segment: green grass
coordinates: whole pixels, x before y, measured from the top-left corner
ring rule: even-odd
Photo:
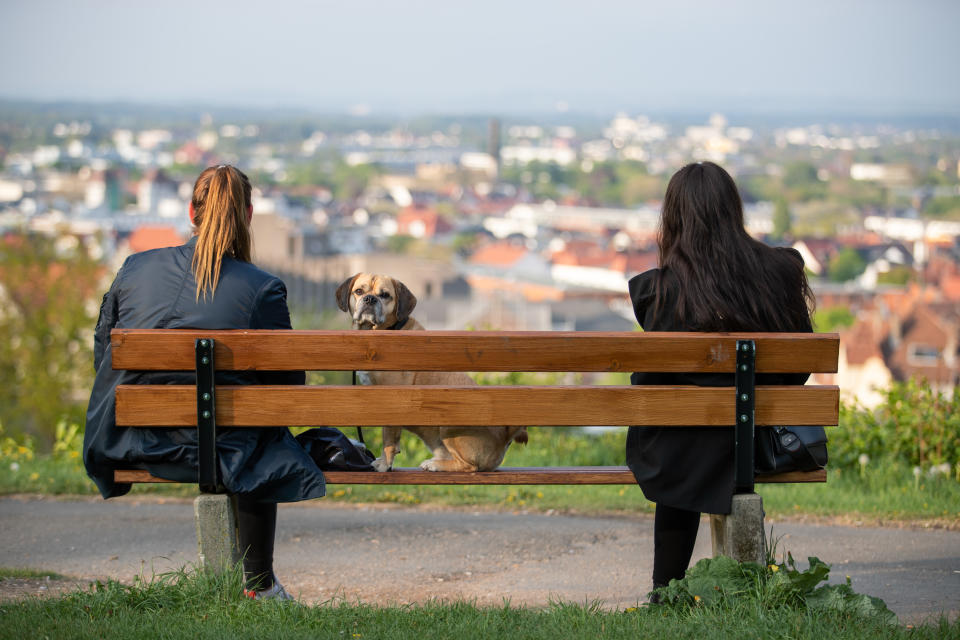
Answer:
[[[512,639],[643,638],[788,638],[817,640],[875,638],[911,639],[960,638],[960,621],[941,620],[909,628],[891,624],[888,617],[854,611],[812,610],[800,604],[787,605],[749,596],[726,600],[720,605],[640,607],[608,612],[595,604],[554,603],[544,608],[513,607],[506,601],[502,606],[482,608],[468,602],[431,602],[417,606],[385,607],[334,600],[314,606],[279,602],[257,602],[241,597],[239,571],[219,577],[182,570],[125,585],[110,580],[55,598],[30,598],[0,606],[0,639],[41,638],[210,638],[328,638],[354,640],[456,638]]]
[[[960,523],[960,484],[953,476],[941,475],[932,477],[928,475],[916,476],[913,469],[902,465],[887,464],[873,466],[862,472],[846,469],[835,469],[828,471],[828,483],[800,484],[757,484],[757,491],[763,498],[766,511],[777,516],[795,513],[802,513],[826,516],[838,516],[861,517],[873,520],[936,520]]]
[[[64,577],[56,572],[36,570],[23,568],[10,568],[0,567],[0,581],[8,579],[42,579],[46,578],[55,579],[60,579]]]
[[[888,463],[872,463],[862,471],[830,467],[827,484],[758,484],[768,515],[775,517],[805,514],[879,520],[937,520],[960,523],[960,483],[953,475],[915,476],[912,468]],[[356,503],[440,504],[549,511],[652,513],[653,505],[645,500],[638,486],[464,486],[330,485],[326,501]],[[530,445],[512,445],[503,466],[622,465],[625,434],[620,430],[588,435],[567,430],[541,428],[530,431]],[[0,457],[0,494],[35,493],[50,495],[73,495],[96,494],[96,489],[85,473],[78,457],[68,453],[55,456],[11,453]],[[197,494],[196,485],[140,485],[134,485],[132,494],[191,497]],[[418,439],[408,434],[403,439],[404,450],[397,459],[398,466],[414,466],[429,455]],[[379,430],[367,430],[365,435],[372,450],[379,451]],[[354,437],[354,429],[345,430]]]

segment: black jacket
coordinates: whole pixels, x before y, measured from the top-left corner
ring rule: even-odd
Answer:
[[[182,246],[134,254],[125,261],[102,303],[95,334],[94,361],[96,376],[88,407],[84,441],[84,461],[87,472],[105,498],[127,494],[131,485],[113,483],[113,470],[139,468],[166,479],[184,482],[197,482],[197,428],[122,428],[115,425],[115,387],[120,384],[195,384],[194,373],[114,371],[111,364],[110,330],[114,328],[291,329],[283,281],[249,264],[226,257],[222,261],[220,279],[214,296],[196,301],[196,284],[191,265],[196,238]],[[321,470],[286,428],[219,428],[217,442],[220,478],[227,491],[271,502],[286,502],[324,496],[325,484]],[[216,384],[304,384],[304,372],[217,372]]]
[[[648,500],[676,508],[708,513],[725,514],[730,512],[734,483],[734,439],[731,414],[731,427],[629,427],[626,447],[627,463]],[[645,331],[693,331],[677,313],[676,306],[679,283],[668,270],[664,272],[663,305],[659,313],[654,316],[655,286],[659,270],[654,269],[634,277],[629,283],[630,296],[637,320]],[[630,377],[633,385],[671,385],[734,386],[732,374],[657,373],[636,372]],[[757,374],[756,385],[784,384],[797,385],[805,383],[809,374]],[[809,323],[804,331],[813,331]]]

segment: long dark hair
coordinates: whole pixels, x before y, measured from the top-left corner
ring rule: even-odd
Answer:
[[[679,170],[669,181],[663,204],[659,237],[659,263],[661,269],[656,287],[656,312],[660,312],[664,297],[666,272],[672,273],[679,283],[677,311],[692,331],[801,331],[810,329],[810,316],[815,303],[804,270],[802,258],[794,250],[774,249],[752,238],[745,230],[742,200],[733,179],[723,168],[711,162],[692,163]]]

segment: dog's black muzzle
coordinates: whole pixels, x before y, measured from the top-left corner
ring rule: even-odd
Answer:
[[[384,321],[384,313],[381,300],[376,295],[368,294],[362,297],[357,305],[357,309],[353,317],[354,323],[359,326],[368,325],[381,325]]]

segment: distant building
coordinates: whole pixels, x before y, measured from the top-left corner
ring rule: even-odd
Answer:
[[[934,220],[896,216],[874,216],[867,216],[864,220],[864,226],[867,230],[877,232],[888,238],[908,242],[924,241],[928,242],[953,244],[960,236],[960,221]]]
[[[432,238],[440,234],[449,233],[453,229],[449,221],[434,209],[426,206],[412,205],[403,209],[397,216],[397,230],[399,234],[411,236],[417,238]]]
[[[0,179],[0,203],[15,203],[19,201],[23,198],[24,192],[22,181],[6,179]]]
[[[872,409],[884,400],[883,391],[894,381],[905,381],[911,378],[924,380],[937,390],[949,393],[960,384],[960,302],[928,302],[928,293],[918,288],[898,296],[899,302],[891,298],[892,310],[886,311],[886,303],[861,311],[852,327],[841,333],[838,373],[832,381],[829,376],[815,375],[817,384],[837,383],[844,398]],[[906,310],[897,310],[907,300],[914,301]]]
[[[505,242],[499,242],[480,246],[467,261],[472,265],[514,272],[526,271],[535,266],[535,270],[539,276],[547,275],[549,270],[545,261],[522,245]]]
[[[535,161],[543,163],[554,163],[561,166],[571,165],[577,158],[577,152],[568,146],[553,147],[549,146],[528,146],[512,145],[503,147],[501,151],[501,157],[504,165],[525,165]]]
[[[506,213],[506,218],[512,221],[519,228],[525,229],[542,227],[563,230],[602,234],[609,229],[622,230],[632,235],[642,235],[655,236],[659,225],[659,211],[651,207],[635,209],[619,209],[557,205],[551,202],[540,204],[517,204]]]
[[[551,275],[556,282],[581,287],[616,292],[626,295],[629,279],[634,276],[657,266],[658,256],[656,250],[644,252],[620,252],[591,243],[566,243],[565,247],[551,255]]]
[[[488,124],[487,149],[487,154],[493,159],[495,168],[494,175],[499,172],[501,161],[501,140],[500,121],[495,118],[491,118]]]
[[[885,361],[882,347],[886,334],[886,328],[882,323],[878,314],[870,314],[857,320],[851,328],[841,334],[838,370],[835,382],[839,387],[845,401],[855,401],[868,409],[877,406],[883,402],[883,390],[889,387],[894,377]]]
[[[120,211],[123,207],[123,192],[122,183],[118,170],[111,169],[92,172],[90,178],[85,187],[84,202],[89,209],[105,208],[109,211]]]
[[[895,379],[900,380],[916,377],[925,379],[933,386],[941,390],[948,391],[960,384],[960,305],[953,303],[918,304],[892,327],[886,343],[887,363]]]
[[[460,166],[467,170],[482,173],[491,178],[495,178],[498,173],[498,161],[495,156],[487,153],[472,152],[468,152],[461,155],[460,160]]]
[[[909,165],[901,164],[857,163],[853,163],[850,168],[850,175],[851,179],[859,181],[873,181],[891,184],[907,184],[913,182],[913,174],[912,169]]]
[[[898,243],[888,243],[883,245],[864,247],[858,250],[867,265],[864,272],[858,279],[858,283],[865,288],[870,289],[876,288],[881,277],[896,268],[912,268],[914,263],[913,256],[907,248]]]
[[[202,164],[207,152],[202,149],[196,142],[189,140],[182,144],[174,153],[174,161],[179,164],[200,165]]]
[[[483,295],[501,298],[505,295],[529,301],[560,300],[564,297],[563,288],[556,286],[552,280],[549,263],[544,257],[522,245],[505,242],[497,242],[480,247],[469,259],[463,267],[464,274],[473,291]]]
[[[180,203],[178,192],[178,183],[166,176],[164,172],[158,169],[151,169],[145,173],[137,188],[137,208],[140,212],[151,214],[160,212],[162,207],[166,201],[173,201]],[[186,215],[185,208],[182,213]]]
[[[830,239],[820,238],[805,238],[807,239],[797,240],[791,247],[798,251],[803,259],[805,268],[817,276],[825,276],[829,267],[829,263],[832,258],[837,252],[837,247],[836,242]]]

